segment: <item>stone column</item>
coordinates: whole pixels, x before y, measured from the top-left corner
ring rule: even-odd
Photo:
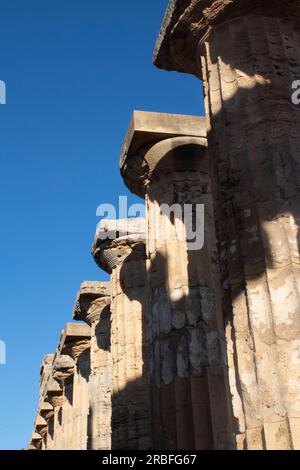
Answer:
[[[134,113],[121,156],[121,171],[126,184],[131,191],[146,199],[148,234],[147,245],[149,261],[149,278],[152,294],[149,326],[151,346],[151,380],[153,387],[154,443],[156,449],[220,449],[233,447],[232,416],[227,371],[224,329],[219,296],[219,273],[217,265],[210,181],[209,177],[205,122],[202,118],[139,112]],[[187,230],[192,228],[198,232],[194,243]],[[200,218],[204,205],[204,221]],[[204,235],[204,247],[201,241]]]
[[[54,413],[53,406],[45,401],[41,403],[40,408],[40,415],[46,420],[47,424],[47,435],[46,446],[46,450],[54,450]]]
[[[74,359],[67,355],[60,355],[59,352],[54,360],[53,369],[53,377],[60,385],[63,391],[62,406],[62,415],[61,434],[62,438],[61,445],[61,449],[66,450],[70,450],[74,449],[73,428],[73,386],[74,370],[75,364]]]
[[[110,349],[110,282],[86,282],[81,285],[80,290],[78,294],[73,316],[75,320],[81,320],[86,322],[91,328],[91,372],[89,380],[89,436],[88,449],[93,450],[111,450],[111,403],[112,381],[112,365]]]
[[[300,33],[299,0],[247,1],[206,1],[204,6],[201,0],[176,1],[170,3],[155,55],[155,62],[159,67],[191,73],[203,78],[211,163],[211,170],[223,292],[223,311],[225,318],[234,412],[237,424],[238,448],[257,449],[300,449],[300,318],[299,223],[300,201],[299,193],[300,119],[299,109],[291,102],[292,82],[300,78]]]
[[[52,405],[54,414],[53,419],[53,441],[51,444],[52,450],[62,450],[62,411],[63,397],[63,393],[62,389],[56,380],[52,377],[50,377],[46,385],[45,394],[45,400],[49,402]]]
[[[147,321],[148,299],[148,290],[146,278],[146,266],[144,222],[131,219],[131,222],[125,221],[104,221],[97,234],[93,248],[93,255],[98,265],[111,274],[111,348],[113,377],[112,416],[112,450],[142,450],[151,448],[150,396],[147,345],[147,341],[145,325]]]
[[[65,393],[69,403],[72,399],[72,405],[67,412],[66,425],[67,443],[75,450],[87,450],[88,434],[89,400],[88,391],[88,384],[90,373],[90,327],[84,324],[68,323],[63,332],[58,350],[61,356],[69,356],[75,361],[73,381],[70,376],[66,384],[67,387]]]

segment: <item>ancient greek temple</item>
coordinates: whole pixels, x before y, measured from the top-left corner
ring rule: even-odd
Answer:
[[[110,275],[110,282],[83,282],[74,301],[73,321],[65,326],[54,354],[45,356],[40,370],[40,397],[29,449],[46,450],[287,450],[300,449],[300,271],[299,245],[300,197],[300,110],[291,101],[292,82],[300,79],[300,0],[171,0],[159,36],[154,56],[155,65],[162,69],[193,74],[203,82],[205,101],[205,118],[134,111],[121,153],[120,168],[126,187],[146,202],[146,219],[104,220],[97,228],[92,254],[99,268]],[[198,246],[191,244],[188,236],[177,236],[180,222],[174,214],[166,215],[161,208],[175,205],[190,207],[195,217],[199,207],[204,207],[203,243]],[[167,227],[168,237],[161,236]]]

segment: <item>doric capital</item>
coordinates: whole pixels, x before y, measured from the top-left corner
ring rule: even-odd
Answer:
[[[167,70],[173,70],[181,72],[188,73],[201,77],[201,71],[198,45],[203,42],[213,27],[217,25],[241,16],[252,14],[256,11],[260,12],[267,16],[275,17],[281,15],[293,17],[299,16],[299,2],[292,0],[174,0],[170,0],[164,20],[160,31],[154,53],[154,62],[157,67]]]
[[[120,163],[121,173],[128,188],[136,195],[144,198],[148,187],[154,179],[168,173],[179,171],[201,169],[201,165],[207,166],[207,157],[204,162],[202,157],[207,154],[206,125],[206,118],[200,117],[153,113],[135,111],[132,118],[122,151]]]
[[[130,261],[145,259],[146,220],[143,218],[135,218],[137,219],[111,220],[103,220],[99,225],[95,236],[95,240],[92,249],[92,254],[99,267],[110,273],[116,267],[123,264],[130,256]]]
[[[45,402],[45,401],[40,404],[40,408],[39,413],[47,422],[51,419],[53,418],[54,412],[53,407],[49,402]]]
[[[47,421],[40,415],[39,414],[36,418],[35,423],[35,428],[38,433],[43,437],[47,434]]]
[[[84,351],[90,347],[91,333],[90,327],[86,324],[82,323],[67,323],[62,333],[58,350],[59,355],[68,355],[76,360]]]
[[[82,284],[78,293],[76,302],[75,306],[73,310],[73,318],[76,320],[81,320],[86,322],[90,326],[94,323],[100,321],[101,315],[107,308],[110,304],[110,300],[111,288],[110,282],[105,282],[87,281]]]
[[[73,358],[71,356],[67,355],[57,355],[54,361],[53,366],[53,375],[54,379],[58,381],[59,383],[63,383],[70,377],[74,374],[75,362]]]

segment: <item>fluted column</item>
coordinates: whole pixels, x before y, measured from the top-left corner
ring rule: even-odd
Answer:
[[[53,366],[54,354],[50,354],[52,355],[47,355],[43,358],[43,362],[40,369],[40,391],[38,411],[37,415],[36,424],[36,429],[38,429],[37,422],[38,419],[42,426],[43,431],[38,431],[43,437],[43,441],[42,450],[51,449],[53,444],[53,435],[54,413],[53,408],[51,404],[45,401],[45,386],[53,372]]]
[[[42,437],[38,432],[34,431],[32,435],[30,443],[28,447],[28,450],[42,450]]]
[[[145,326],[147,320],[148,298],[148,291],[146,279],[146,261],[144,235],[144,221],[131,220],[131,225],[124,221],[105,221],[97,234],[93,248],[93,254],[97,264],[111,274],[111,287],[112,291],[111,310],[111,349],[113,374],[112,419],[112,450],[139,450],[151,448],[150,396],[147,345]]]
[[[300,449],[300,270],[299,247],[300,183],[299,161],[300,153],[300,112],[291,100],[293,81],[300,79],[300,0],[293,0],[260,2],[236,0],[232,2],[211,0],[202,9],[202,1],[191,0],[184,5],[179,1],[171,3],[160,37],[155,59],[158,66],[193,73],[203,78],[204,83],[216,225],[223,290],[223,310],[225,318],[234,412],[237,424],[238,447],[252,449]]]
[[[148,228],[147,247],[149,259],[149,278],[152,292],[150,317],[151,369],[155,423],[155,447],[170,449],[220,449],[233,447],[232,418],[226,361],[225,338],[219,296],[219,273],[216,258],[215,239],[205,124],[203,118],[135,112],[127,136],[121,159],[121,172],[128,187],[136,194],[145,197],[147,206],[147,224]],[[189,231],[193,228],[196,233],[195,240]],[[204,218],[200,215],[204,209]]]
[[[91,373],[89,379],[89,437],[88,448],[92,450],[111,450],[111,403],[112,381],[112,365],[110,347],[110,282],[86,282],[81,285],[74,311],[74,319],[85,321],[91,328]]]
[[[61,449],[66,450],[70,450],[74,449],[73,434],[73,388],[74,370],[75,364],[74,359],[67,355],[62,355],[58,354],[54,361],[53,368],[53,378],[60,384],[63,391],[62,404],[61,442]]]
[[[61,387],[56,380],[52,377],[50,377],[46,385],[45,396],[45,400],[49,402],[52,405],[54,414],[53,419],[53,450],[62,450],[62,414],[63,396],[63,392]]]
[[[88,430],[89,408],[89,391],[90,363],[90,348],[91,342],[90,331],[90,327],[84,324],[68,323],[63,332],[58,350],[61,356],[68,355],[75,361],[73,381],[68,383],[68,389],[65,393],[69,393],[69,400],[72,396],[72,409],[69,410],[73,417],[72,432],[72,449],[79,450],[86,450],[88,445]],[[68,427],[70,430],[70,423]]]
[[[46,420],[47,424],[47,433],[46,446],[46,450],[54,450],[54,413],[53,406],[49,403],[45,401],[41,403],[40,408],[40,415]]]

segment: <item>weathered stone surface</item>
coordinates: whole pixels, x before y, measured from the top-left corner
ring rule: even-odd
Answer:
[[[142,257],[145,250],[146,222],[145,218],[136,218],[116,221],[110,220],[103,220],[97,228],[94,243],[92,249],[92,254],[99,267],[111,274],[114,268],[122,265],[129,256],[131,261],[135,258],[138,260]]]
[[[111,425],[112,431],[112,450],[131,449],[150,449],[152,440],[150,413],[150,386],[148,378],[149,372],[145,323],[147,318],[148,306],[148,290],[146,278],[145,227],[145,219],[131,219],[127,221],[106,221],[98,228],[92,251],[96,263],[111,274],[111,334],[110,347],[112,358],[112,384],[113,388]],[[109,233],[109,240],[105,237]]]
[[[65,355],[58,355],[55,359],[53,365],[53,378],[59,382],[63,382],[71,376],[74,372],[75,361],[72,357]]]
[[[121,156],[121,173],[129,190],[146,200],[147,220],[103,221],[98,227],[92,251],[96,263],[111,275],[111,283],[87,282],[82,284],[74,310],[74,318],[88,324],[66,326],[56,353],[45,357],[41,369],[41,394],[29,450],[70,449],[121,450],[130,449],[300,449],[300,278],[299,264],[300,176],[299,168],[300,134],[299,110],[291,102],[291,82],[300,79],[300,0],[171,0],[154,55],[155,65],[166,69],[195,74],[204,80],[206,118],[134,111]],[[189,206],[190,215],[198,215],[197,203],[205,205],[205,239],[203,248],[191,249],[186,224],[176,213],[162,213],[161,204]],[[178,237],[182,229],[185,237]]]
[[[89,379],[91,370],[90,347],[82,351],[78,357],[77,355],[76,365],[74,373],[73,390],[73,441],[74,449],[79,450],[87,450],[88,446],[88,427],[89,405]]]
[[[62,355],[69,355],[76,360],[80,354],[90,347],[90,340],[91,334],[90,327],[85,324],[68,323],[63,331],[58,349]]]
[[[227,21],[233,19],[243,16],[256,14],[262,10],[262,0],[170,0],[166,13],[158,38],[154,53],[154,64],[159,68],[187,73],[202,77],[202,70],[199,66],[198,45],[206,41],[206,37],[214,27]],[[263,11],[266,17],[272,17],[277,14],[283,17],[297,17],[299,13],[299,4],[297,0],[274,0],[264,2]],[[225,42],[225,47],[229,48]]]
[[[299,166],[297,162],[300,148],[300,122],[298,109],[291,104],[291,87],[293,81],[299,79],[300,54],[298,45],[300,25],[299,15],[300,1],[219,1],[178,1],[172,3],[158,45],[155,62],[159,67],[193,73],[204,78],[205,97],[216,227],[218,241],[223,303],[227,338],[227,347],[233,409],[236,422],[236,439],[238,448],[255,449],[298,449],[300,445],[299,349],[300,345],[299,246]]]
[[[109,282],[84,282],[81,286],[73,313],[74,318],[78,320],[83,320],[91,326],[91,335],[90,364],[91,370],[89,380],[89,424],[88,448],[92,450],[107,450],[111,449],[111,404],[112,382],[112,363],[110,349],[110,315],[111,287]]]

